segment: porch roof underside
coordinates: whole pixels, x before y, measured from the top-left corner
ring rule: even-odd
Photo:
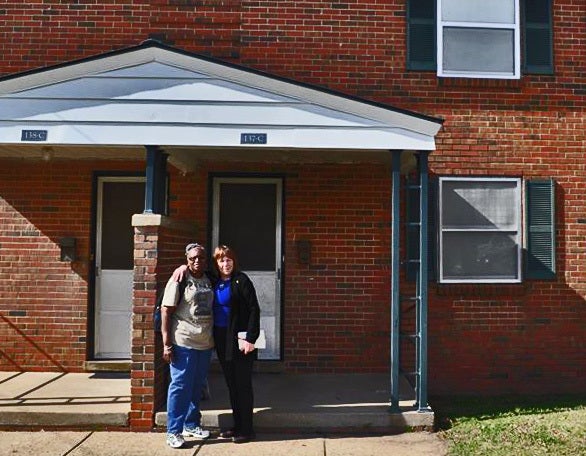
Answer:
[[[189,155],[190,150],[231,150],[232,154],[253,156],[263,149],[265,154],[301,151],[373,152],[388,150],[428,151],[435,149],[435,136],[441,126],[441,120],[350,97],[184,52],[161,45],[150,43],[128,49],[7,78],[0,82],[0,156],[22,157],[31,151],[59,149],[69,152],[70,158],[87,150],[98,156],[100,150],[125,158],[127,153],[143,145],[156,145],[177,155]]]

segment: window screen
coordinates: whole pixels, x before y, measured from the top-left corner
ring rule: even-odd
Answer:
[[[145,185],[142,181],[138,183],[120,182],[104,182],[102,193],[102,209],[101,264],[102,269],[123,270],[131,270],[134,266],[133,254],[134,250],[134,229],[131,223],[132,215],[140,213],[144,210],[145,194]]]
[[[485,178],[440,178],[440,281],[447,282],[520,282],[521,240],[521,222],[520,179],[512,178],[493,179]]]
[[[438,75],[445,77],[460,77],[516,79],[520,78],[520,23],[519,0],[438,0],[437,17]]]
[[[254,184],[222,183],[220,191],[219,243],[228,245],[234,249],[238,255],[241,269],[251,271],[274,271],[276,267],[276,184]]]

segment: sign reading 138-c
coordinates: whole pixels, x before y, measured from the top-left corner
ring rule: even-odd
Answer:
[[[21,141],[47,141],[48,134],[48,130],[22,130],[21,135]]]

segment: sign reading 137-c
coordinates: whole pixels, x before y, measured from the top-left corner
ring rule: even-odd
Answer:
[[[48,130],[22,130],[21,135],[21,141],[47,141],[48,134]]]

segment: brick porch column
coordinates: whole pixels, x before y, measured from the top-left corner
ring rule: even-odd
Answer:
[[[185,261],[184,246],[196,239],[197,227],[183,222],[175,222],[168,217],[157,214],[136,214],[131,221],[135,231],[134,240],[134,275],[131,355],[132,359],[131,370],[131,409],[129,418],[131,431],[149,431],[153,429],[155,415],[165,404],[167,367],[162,360],[162,344],[160,334],[154,332],[153,321],[153,313],[158,289],[162,289],[174,268]]]

